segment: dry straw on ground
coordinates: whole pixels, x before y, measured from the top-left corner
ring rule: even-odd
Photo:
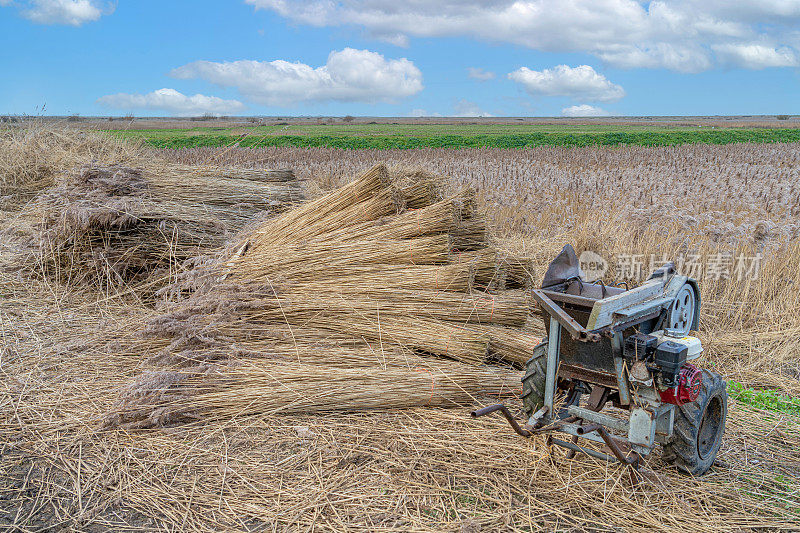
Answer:
[[[91,295],[6,276],[0,282],[4,303],[0,323],[3,338],[0,433],[3,441],[1,520],[5,527],[36,530],[58,524],[71,529],[293,530],[466,530],[725,531],[792,529],[796,523],[800,420],[796,416],[747,409],[732,401],[729,423],[720,460],[709,475],[696,481],[671,470],[656,457],[648,461],[643,484],[633,487],[624,469],[582,457],[567,461],[557,449],[551,456],[542,439],[521,440],[499,419],[470,420],[467,408],[392,410],[372,414],[272,415],[243,416],[152,430],[97,432],[97,421],[116,402],[121,387],[141,372],[139,354],[125,351],[133,323],[145,323],[154,311],[120,304],[118,298],[94,303]],[[317,354],[303,354],[311,379],[300,381],[301,387],[350,374],[315,373],[326,350],[323,346]],[[307,406],[321,391],[304,389],[297,397],[270,373],[259,378],[256,388],[270,382]],[[422,369],[412,375],[420,381],[420,403],[430,402],[430,375]],[[340,363],[367,380],[379,378],[354,370],[340,347]],[[238,388],[217,391],[235,400]],[[265,390],[251,399],[257,402],[273,393]],[[245,378],[254,376],[247,367],[239,367]],[[269,368],[270,361],[260,361],[254,368]],[[381,352],[371,352],[374,361],[381,361]],[[41,300],[43,293],[55,294],[53,299]],[[377,387],[396,386],[375,381]]]
[[[23,125],[0,127],[0,208],[17,206],[28,200],[40,190],[54,185],[56,178],[65,171],[100,160],[105,164],[126,164],[143,159],[144,150],[141,146],[95,133],[77,131],[63,126],[32,120]]]
[[[325,384],[352,375],[396,397],[397,387],[378,376],[401,376],[413,389],[400,387],[402,398],[428,404],[441,383],[434,369],[448,367],[447,375],[484,369],[423,355],[384,338],[368,341],[308,324],[273,326],[267,335],[254,316],[232,325],[230,316],[261,312],[316,316],[347,312],[341,301],[393,301],[383,290],[364,286],[318,305],[283,280],[268,278],[250,284],[230,273],[224,281],[208,283],[218,264],[212,259],[202,262],[209,270],[185,277],[185,286],[163,294],[203,294],[214,284],[225,298],[194,299],[199,315],[169,306],[157,311],[44,279],[29,279],[0,269],[0,454],[0,524],[9,529],[245,531],[324,530],[423,531],[687,531],[795,530],[800,506],[800,420],[795,413],[758,410],[732,399],[723,450],[709,475],[697,480],[682,476],[661,462],[658,452],[647,461],[643,484],[633,487],[625,469],[580,457],[569,461],[557,450],[551,454],[542,439],[520,439],[499,419],[470,420],[467,407],[496,401],[497,397],[457,393],[464,407],[392,409],[369,413],[271,414],[274,409],[239,410],[242,389],[230,380],[202,400],[226,405],[221,419],[153,429],[98,431],[98,421],[114,408],[121,394],[146,371],[183,373],[196,380],[199,372],[224,374],[261,388],[270,378],[280,388],[274,369],[307,373],[323,370],[301,383],[301,393],[261,391],[248,399],[255,406],[264,398],[299,399],[302,410],[324,405]],[[768,234],[712,237],[714,224],[692,194],[673,212],[675,221],[693,209],[702,223],[696,235],[669,223],[669,210],[659,215],[656,201],[646,217],[630,216],[631,206],[642,206],[627,174],[640,176],[643,167],[672,173],[677,189],[694,186],[693,176],[735,176],[738,168],[749,183],[739,189],[773,203],[789,182],[765,188],[754,177],[760,172],[778,180],[789,179],[796,146],[711,147],[501,151],[422,151],[402,156],[425,161],[425,167],[455,176],[441,187],[452,192],[467,180],[479,186],[476,205],[489,208],[496,247],[532,258],[534,281],[565,241],[605,253],[673,254],[693,250],[708,255],[735,243],[734,251],[764,251],[761,276],[753,281],[702,279],[704,360],[731,379],[797,394],[797,293],[800,253],[795,242],[782,240],[797,216],[738,206],[728,195],[720,221],[737,220],[742,229],[766,219]],[[439,310],[453,310],[454,324],[464,328],[507,327],[527,331],[511,308],[520,294],[511,290],[495,301],[505,318],[486,320],[486,294],[412,290],[394,289],[396,312],[442,321]],[[270,151],[271,165],[296,167],[306,174],[336,164],[338,172],[320,171],[317,176],[352,174],[375,154],[319,151]],[[597,179],[617,200],[588,205],[584,195],[556,194],[549,189],[549,175],[576,190]],[[416,239],[412,217],[426,208],[388,217],[398,223],[390,240]],[[422,218],[432,233],[453,233],[460,209],[448,219]],[[351,314],[384,322],[383,309],[350,305]],[[234,245],[224,262],[232,271],[250,252]],[[144,323],[153,338],[140,339],[134,330]],[[370,236],[381,229],[362,222],[361,235]],[[480,175],[504,176],[503,188]],[[219,331],[245,333],[233,342]],[[0,260],[9,259],[4,245]]]

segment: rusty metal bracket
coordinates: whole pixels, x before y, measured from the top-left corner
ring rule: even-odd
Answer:
[[[598,333],[591,332],[582,326],[551,299],[540,289],[534,289],[532,292],[533,297],[542,308],[552,317],[559,322],[562,327],[569,332],[572,338],[584,342],[595,342],[599,341],[601,337]]]

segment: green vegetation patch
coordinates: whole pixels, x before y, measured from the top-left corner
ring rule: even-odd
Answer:
[[[742,384],[734,381],[730,381],[727,386],[728,392],[731,397],[740,402],[758,409],[800,416],[800,399],[780,393],[779,391],[770,389],[758,390],[746,387]]]
[[[409,149],[432,148],[523,148],[539,146],[608,146],[624,145],[663,146],[691,144],[707,144],[800,142],[800,129],[746,129],[721,128],[715,129],[640,131],[536,131],[529,133],[497,134],[429,134],[420,129],[420,134],[389,134],[355,135],[348,133],[294,135],[290,134],[252,132],[239,135],[214,131],[184,130],[160,130],[112,131],[114,135],[139,139],[154,147],[174,149],[200,147],[215,147],[235,145],[252,148],[269,147],[331,148],[348,149]]]

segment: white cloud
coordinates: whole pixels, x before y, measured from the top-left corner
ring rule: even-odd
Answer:
[[[443,116],[439,113],[431,113],[423,109],[413,109],[408,116],[411,117],[440,117]]]
[[[77,26],[98,20],[103,15],[115,11],[112,3],[103,3],[97,0],[23,0],[16,2],[9,0],[0,0],[0,6],[15,6],[19,8],[23,16],[36,23],[49,25],[54,24]]]
[[[611,82],[603,75],[596,72],[591,66],[581,65],[573,68],[566,65],[558,65],[558,66],[540,71],[536,71],[523,67],[508,74],[508,78],[522,85],[528,93],[534,95],[565,96],[587,100],[602,101],[611,101],[618,100],[625,96],[625,91],[621,86]]]
[[[800,1],[793,0],[531,0],[418,0],[405,2],[378,0],[245,0],[257,9],[269,10],[298,23],[316,26],[353,26],[363,28],[369,36],[403,46],[408,44],[409,37],[432,37],[465,36],[487,41],[511,43],[543,51],[589,53],[614,66],[626,68],[666,68],[683,72],[698,72],[716,66],[715,47],[722,45],[744,45],[754,42],[774,42],[776,49],[800,47],[796,28],[800,22]],[[763,55],[754,62],[746,61],[741,64],[747,68],[759,68],[777,61]]]
[[[660,43],[646,47],[627,45],[610,47],[606,50],[597,54],[604,61],[617,67],[626,69],[641,68],[664,68],[685,73],[692,73],[701,72],[712,68],[713,64],[712,56],[704,47],[696,46],[676,45]]]
[[[580,105],[575,105],[562,109],[562,115],[568,117],[602,117],[611,115],[609,112],[601,108],[585,104]]]
[[[406,59],[387,60],[380,54],[366,50],[345,49],[331,52],[325,65],[315,68],[299,62],[293,63],[282,60],[266,62],[244,60],[228,62],[197,61],[175,69],[170,73],[173,77],[184,79],[199,78],[221,86],[235,87],[245,96],[263,104],[275,106],[288,106],[302,102],[341,101],[350,102],[364,102],[393,101],[416,94],[423,89],[422,74],[412,62]]]
[[[481,109],[477,103],[463,99],[461,99],[456,103],[454,108],[456,117],[492,117],[493,115]]]
[[[778,49],[760,44],[728,44],[726,45],[718,45],[714,47],[716,54],[724,62],[731,65],[749,69],[761,69],[771,67],[791,67],[798,66],[798,59],[796,54],[792,49],[785,47]]]
[[[468,70],[468,74],[469,78],[475,79],[479,81],[488,81],[494,79],[496,76],[495,72],[487,71],[481,68],[470,67],[466,70]]]
[[[109,108],[127,110],[152,110],[165,111],[171,115],[188,116],[205,114],[224,115],[238,113],[247,107],[241,102],[236,100],[227,100],[217,97],[198,94],[188,96],[168,87],[145,94],[131,94],[121,93],[104,96],[98,99],[98,103]]]

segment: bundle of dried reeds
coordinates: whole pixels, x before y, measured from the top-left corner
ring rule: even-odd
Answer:
[[[70,283],[87,283],[105,290],[164,276],[180,269],[182,262],[222,243],[234,233],[278,206],[282,209],[303,196],[297,185],[261,183],[255,181],[181,176],[184,182],[167,177],[158,176],[127,167],[94,165],[58,177],[56,186],[44,191],[21,214],[38,225],[31,247],[22,254],[19,262],[29,270]]]
[[[123,393],[118,404],[106,419],[106,425],[133,428],[148,427],[192,420],[216,420],[258,414],[352,411],[423,406],[457,406],[475,400],[475,394],[508,395],[518,388],[519,374],[504,369],[432,362],[411,368],[357,368],[353,369],[294,363],[278,364],[256,360],[239,360],[223,369],[215,367],[145,373]]]
[[[175,201],[182,204],[209,206],[239,206],[250,211],[272,209],[279,211],[303,199],[303,191],[297,182],[270,183],[272,182],[192,174],[172,174],[168,173],[145,174],[148,184],[148,196],[155,201]]]
[[[522,368],[532,356],[534,348],[541,342],[542,337],[531,331],[521,328],[515,328],[488,324],[490,325],[471,325],[468,329],[487,335],[489,342],[489,354],[492,359],[514,365]]]
[[[383,165],[376,165],[353,182],[333,192],[297,208],[273,220],[259,228],[253,235],[253,251],[265,242],[273,245],[307,238],[338,228],[329,224],[343,223],[349,219],[341,217],[328,218],[366,201],[373,200],[377,197],[380,201],[352,211],[364,211],[362,221],[398,212],[401,206],[386,193],[390,183],[388,171]],[[317,233],[297,233],[308,227],[315,227]],[[379,196],[380,191],[385,193]]]
[[[486,246],[486,226],[482,217],[474,218],[473,192],[469,189],[465,189],[452,198],[440,201],[421,208],[406,211],[394,217],[383,217],[369,220],[360,224],[347,226],[342,228],[330,228],[323,236],[327,240],[406,239],[441,233],[449,233],[454,240],[453,249],[467,250],[467,246],[459,246],[458,242],[469,240],[478,248]]]
[[[496,295],[478,292],[433,291],[420,290],[380,289],[347,293],[341,291],[330,294],[289,293],[286,297],[268,301],[275,307],[279,306],[288,318],[299,307],[317,310],[336,311],[342,313],[357,313],[362,316],[374,317],[394,315],[400,317],[424,317],[448,321],[460,324],[494,324],[520,328],[525,326],[529,314],[528,309],[530,302],[521,292],[510,291]]]
[[[297,178],[291,169],[283,169],[273,170],[258,168],[231,168],[203,165],[186,165],[161,163],[156,165],[148,164],[144,165],[145,170],[149,173],[163,177],[167,176],[176,181],[200,178],[204,180],[219,179],[232,179],[274,183],[295,182]]]
[[[251,279],[280,278],[296,282],[345,277],[355,269],[360,269],[367,265],[422,265],[443,264],[449,262],[451,249],[449,236],[445,234],[400,241],[382,241],[376,242],[354,241],[303,241],[284,244],[280,255],[266,255],[263,248],[249,254],[248,263],[237,264],[237,274],[244,278]],[[256,260],[260,262],[256,272],[251,273]]]

